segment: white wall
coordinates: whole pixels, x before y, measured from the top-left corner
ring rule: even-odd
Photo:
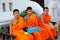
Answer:
[[[48,7],[49,8],[49,12],[51,15],[53,19],[54,15],[57,16],[56,12],[54,11],[56,13],[53,13],[53,9],[56,10],[54,9],[58,10],[56,9],[57,7],[57,0],[45,0],[45,7]]]
[[[3,21],[3,24],[5,20],[5,22],[12,19],[13,17],[13,11],[11,11],[9,9],[9,3],[12,2],[13,4],[13,10],[15,9],[19,9],[20,11],[20,12],[24,10],[29,6],[31,6],[36,13],[40,14],[42,12],[42,8],[43,7],[39,6],[40,5],[36,3],[36,2],[24,0],[17,0],[19,1],[15,0],[1,0],[0,5],[0,9],[1,7],[0,12],[0,25]],[[6,3],[6,12],[3,12],[2,3]]]

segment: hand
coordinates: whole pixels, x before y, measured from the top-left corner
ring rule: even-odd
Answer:
[[[12,34],[12,32],[9,33]]]
[[[44,26],[50,26],[48,24],[44,24]]]
[[[54,27],[51,23],[50,25],[50,28],[53,29],[54,29]]]

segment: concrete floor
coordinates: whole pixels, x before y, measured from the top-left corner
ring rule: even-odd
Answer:
[[[60,40],[60,32],[58,35],[58,39],[55,40]],[[0,38],[0,40],[2,40],[2,38]]]
[[[60,31],[58,34],[58,39],[56,40],[60,40]]]
[[[2,40],[2,38],[0,38],[0,40]]]

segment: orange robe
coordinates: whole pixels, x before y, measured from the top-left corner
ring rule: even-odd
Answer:
[[[48,40],[49,39],[49,35],[48,34],[44,29],[40,28],[41,29],[41,33],[40,33],[42,36],[42,40]]]
[[[54,37],[58,36],[57,35],[57,30],[56,25],[53,25],[54,29],[51,30],[53,34]]]
[[[35,14],[31,14],[31,15],[30,19],[26,22],[26,26],[33,27],[37,25],[37,19]],[[41,40],[41,36],[39,32],[35,31],[34,30],[33,35],[35,40]]]
[[[38,17],[38,25],[40,28],[48,33],[48,34],[47,38],[49,35],[50,38],[54,38],[52,33],[51,30],[49,23],[51,19],[51,17],[48,13],[44,18],[44,23],[48,25],[49,26],[45,26],[43,25],[40,17]],[[46,38],[46,35],[45,36]]]
[[[25,27],[25,24],[22,17],[20,17],[19,16],[18,21],[15,25],[13,25],[11,29],[13,35],[14,34],[16,36],[16,40],[34,40],[33,36],[30,34],[25,35],[23,30],[21,29]]]

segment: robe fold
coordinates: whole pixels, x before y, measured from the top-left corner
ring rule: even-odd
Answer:
[[[57,30],[56,25],[52,25],[54,26],[54,29],[51,30],[53,34],[54,37],[58,36],[57,35]]]

